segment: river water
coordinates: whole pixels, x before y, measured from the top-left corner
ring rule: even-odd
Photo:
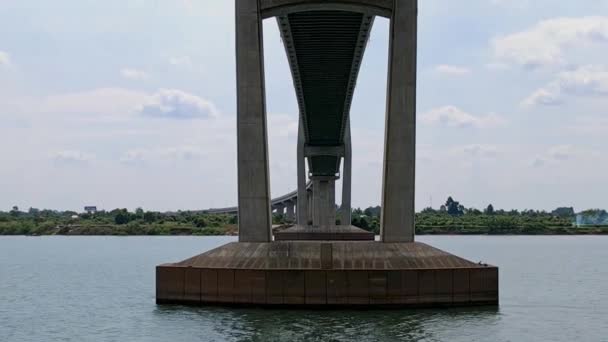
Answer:
[[[155,301],[155,264],[181,260],[227,242],[234,241],[233,237],[0,237],[0,341],[308,341],[608,341],[608,237],[590,236],[566,237],[549,237],[421,236],[419,240],[474,261],[481,261],[500,266],[500,307],[439,310],[343,311],[272,310],[254,309],[197,308],[178,306],[156,306]]]

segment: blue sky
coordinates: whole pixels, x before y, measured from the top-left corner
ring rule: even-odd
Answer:
[[[228,206],[236,203],[235,76],[233,1],[154,0],[6,1],[0,2],[0,211],[13,206],[80,210],[84,205],[171,210]],[[480,0],[460,1],[420,1],[418,68],[417,208],[440,205],[450,194],[466,206],[483,207],[550,209],[565,205],[581,209],[607,206],[608,162],[604,154],[608,144],[608,63],[608,0],[583,0],[575,2],[540,0]],[[388,38],[388,20],[377,18],[362,67],[351,111],[354,149],[353,204],[361,207],[380,203]],[[271,190],[274,197],[296,188],[295,157],[298,110],[286,59],[274,19],[264,21],[268,120],[270,131]]]

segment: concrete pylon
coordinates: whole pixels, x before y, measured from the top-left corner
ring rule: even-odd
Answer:
[[[237,113],[238,197],[238,208],[239,242],[271,242],[271,229],[272,221],[271,217],[267,130],[266,117],[262,22],[259,0],[237,0],[235,4],[236,17]]]
[[[311,177],[313,184],[313,226],[322,226],[335,225],[336,218],[335,197],[335,181],[336,177],[328,176],[315,176]]]
[[[313,205],[313,190],[307,190],[306,194],[306,199],[308,203],[307,208],[307,216],[305,225],[309,225],[309,223],[312,223],[313,219],[313,214],[314,210]],[[314,188],[314,183],[313,186]]]
[[[417,0],[394,0],[394,7],[390,24],[387,102],[384,149],[383,182],[381,212],[381,241],[386,242],[414,242],[415,218],[415,208],[414,203],[415,197],[416,101],[417,33]]]
[[[276,214],[281,215],[285,215],[285,205],[283,204],[279,204],[277,205],[276,206]]]
[[[304,226],[308,224],[308,208],[309,202],[307,199],[306,178],[305,163],[306,162],[304,153],[305,143],[305,134],[302,119],[300,119],[298,129],[297,158],[297,186],[298,198],[303,200],[297,201],[297,224]]]
[[[340,210],[340,219],[341,225],[351,225],[351,205],[352,183],[352,147],[351,143],[350,120],[348,120],[346,126],[344,141],[344,157],[342,177],[342,202]]]
[[[285,220],[288,222],[293,222],[295,217],[295,208],[294,201],[287,201],[286,204],[285,209],[286,207]],[[295,203],[297,204],[297,200]]]

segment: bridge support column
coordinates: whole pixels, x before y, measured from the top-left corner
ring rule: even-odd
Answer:
[[[291,201],[286,203],[286,209],[285,220],[288,222],[294,222],[295,214],[295,210],[294,212],[295,207],[294,202]]]
[[[298,129],[297,161],[297,184],[298,198],[302,200],[297,202],[297,223],[302,226],[308,225],[308,211],[309,201],[305,199],[307,195],[306,182],[306,177],[305,164],[306,162],[304,154],[305,142],[305,137],[302,119],[300,119]]]
[[[235,4],[236,16],[237,117],[238,181],[238,209],[239,241],[246,242],[271,242],[271,228],[272,222],[271,215],[266,116],[263,61],[263,36],[259,0],[237,0]]]
[[[351,204],[352,182],[352,152],[350,128],[350,121],[348,121],[345,132],[344,143],[345,146],[342,179],[342,195],[341,214],[340,219],[341,225],[351,225]]]
[[[276,205],[276,214],[279,215],[285,215],[285,205],[281,204],[277,204],[279,205]]]
[[[307,190],[307,194],[306,199],[308,203],[307,210],[307,217],[305,225],[308,225],[312,223],[313,219],[313,214],[314,210],[313,205],[313,191],[311,190]]]
[[[394,0],[394,7],[390,25],[387,103],[384,154],[381,220],[381,240],[385,242],[414,242],[415,214],[414,200],[415,178],[416,84],[417,30],[417,0]]]
[[[317,177],[311,177],[313,184],[313,226],[322,226],[335,225],[336,216],[335,203],[335,177],[315,176]]]

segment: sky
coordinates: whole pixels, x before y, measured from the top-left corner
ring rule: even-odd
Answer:
[[[222,0],[56,0],[0,0],[0,211],[16,206],[81,211],[86,204],[106,209],[142,207],[147,210],[183,210],[230,206],[237,203],[236,162],[234,2]],[[416,208],[439,207],[450,195],[467,207],[483,208],[492,203],[495,208],[551,210],[559,206],[574,206],[576,210],[608,207],[608,60],[608,0],[555,1],[551,0],[425,0],[419,2]],[[380,204],[388,48],[388,20],[377,17],[363,62],[351,110],[353,149],[353,206],[362,207]],[[296,145],[298,109],[291,76],[275,19],[264,21],[265,71],[272,197],[279,196],[296,188]],[[341,184],[338,180],[336,199],[340,201]]]

